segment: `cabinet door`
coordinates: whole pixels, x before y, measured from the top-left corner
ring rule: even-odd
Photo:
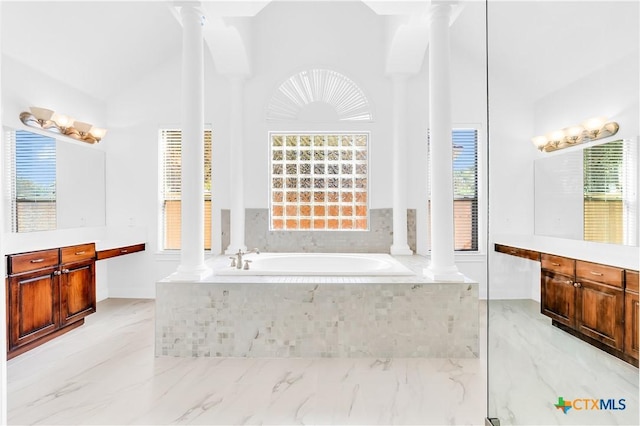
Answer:
[[[541,313],[555,320],[560,323],[570,327],[575,327],[575,298],[576,291],[572,277],[545,270],[542,270],[541,277]]]
[[[55,268],[48,268],[34,272],[8,277],[8,284],[8,337],[9,351],[42,337],[58,329],[60,324],[58,307],[59,299],[59,282]]]
[[[95,260],[61,266],[62,274],[60,277],[60,301],[61,323],[63,326],[76,321],[96,311],[95,280]]]
[[[636,359],[639,359],[640,335],[640,305],[638,293],[625,292],[625,335],[624,350],[626,354]]]
[[[583,334],[614,348],[622,351],[624,332],[623,324],[624,310],[624,291],[619,288],[583,279],[579,283],[577,302],[576,329]]]

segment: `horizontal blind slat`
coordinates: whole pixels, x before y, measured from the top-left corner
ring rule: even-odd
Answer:
[[[455,237],[454,246],[455,251],[468,250],[478,250],[478,154],[478,130],[471,128],[458,128],[452,130],[453,160],[454,222],[454,233]],[[428,145],[429,145],[427,161],[431,169],[430,137],[428,133]],[[429,194],[431,194],[431,178],[428,187]]]
[[[10,168],[12,188],[12,218],[13,230],[19,232],[41,231],[55,229],[57,225],[56,200],[56,139],[21,130],[16,131],[8,133],[12,151]]]
[[[162,184],[161,188],[162,210],[164,229],[164,250],[181,249],[181,187],[182,133],[181,129],[160,129],[160,137],[163,155],[162,160]],[[205,235],[203,235],[205,245],[205,249],[211,249],[211,180],[212,132],[209,128],[204,130],[204,170],[203,195],[205,202]]]

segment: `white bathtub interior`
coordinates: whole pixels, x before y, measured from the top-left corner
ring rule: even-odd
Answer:
[[[230,262],[214,268],[214,275],[253,276],[257,275],[290,276],[288,275],[305,276],[404,276],[415,275],[415,273],[389,254],[377,253],[370,254],[348,253],[261,253],[244,256],[243,260],[250,260],[249,270],[239,269],[230,266]]]

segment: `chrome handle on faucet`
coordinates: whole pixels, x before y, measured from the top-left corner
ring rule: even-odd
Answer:
[[[250,260],[245,260],[244,263],[244,268],[242,269],[246,270],[250,270],[249,263],[253,262]]]
[[[230,266],[232,267],[236,267],[236,258],[234,257],[230,257],[228,258],[232,260],[232,261]]]

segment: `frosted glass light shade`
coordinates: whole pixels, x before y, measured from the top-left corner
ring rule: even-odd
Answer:
[[[88,134],[90,131],[92,127],[93,126],[89,123],[75,121],[74,124],[75,129],[82,134]]]
[[[73,120],[69,117],[65,115],[61,114],[57,114],[54,116],[54,120],[59,127],[63,128],[67,128],[71,126],[73,124]]]
[[[30,107],[31,114],[38,120],[41,121],[49,121],[52,117],[54,113],[54,111],[49,109],[37,107]]]
[[[569,144],[576,144],[582,142],[583,139],[584,129],[582,126],[575,126],[564,129],[565,141]]]
[[[542,149],[547,143],[547,138],[544,136],[539,136],[532,138],[532,140],[533,144],[539,149]]]
[[[585,129],[581,126],[572,126],[574,127],[567,128],[564,132],[567,137],[574,138],[581,136]]]
[[[596,132],[600,130],[607,122],[609,120],[605,117],[601,116],[597,117],[594,117],[584,121],[581,125],[589,132]]]
[[[90,132],[93,137],[98,140],[102,139],[105,135],[107,131],[106,129],[99,128],[93,127]]]
[[[556,131],[551,132],[546,135],[546,136],[550,143],[558,144],[562,142],[565,136],[564,131],[560,130],[556,130]]]

